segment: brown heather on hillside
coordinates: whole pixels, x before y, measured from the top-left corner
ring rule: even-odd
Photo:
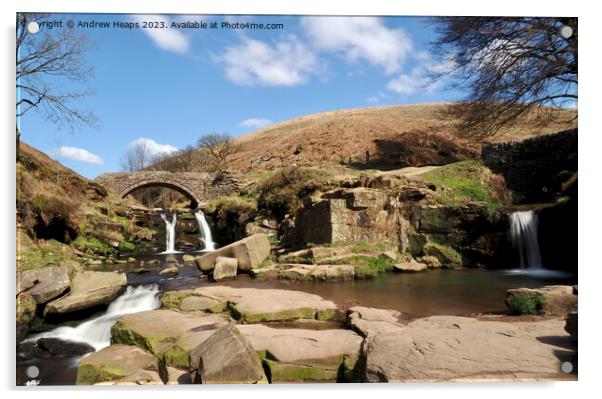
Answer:
[[[291,165],[325,167],[344,164],[356,168],[390,169],[411,166],[438,165],[479,157],[482,141],[463,137],[456,127],[456,120],[451,120],[446,112],[450,104],[437,103],[415,105],[375,107],[334,111],[308,115],[275,124],[234,139],[240,146],[240,151],[228,158],[226,165],[231,171],[242,172],[269,170]],[[496,136],[485,141],[503,141],[518,140],[537,135],[553,133],[575,126],[577,121],[569,122],[577,112],[570,110],[558,110],[559,120],[542,125],[533,115],[502,131]],[[201,166],[193,165],[193,171]]]

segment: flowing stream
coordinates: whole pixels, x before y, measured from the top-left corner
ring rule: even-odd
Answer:
[[[215,244],[213,241],[211,230],[207,222],[203,212],[200,210],[195,213],[195,214],[199,227],[201,234],[200,239],[203,243],[205,247],[204,248],[205,251],[215,251]]]
[[[175,250],[176,232],[177,215],[178,214],[174,213],[170,222],[166,214],[163,213],[160,215],[166,226],[166,250],[161,254],[168,254],[179,253]]]
[[[116,320],[125,315],[159,308],[160,304],[159,296],[160,290],[158,285],[154,284],[146,286],[128,286],[126,292],[113,301],[109,306],[104,314],[98,317],[91,319],[80,324],[76,327],[62,326],[50,331],[32,336],[26,340],[32,342],[42,338],[57,338],[64,341],[81,342],[89,344],[97,351],[110,345],[111,334],[110,336],[111,327],[115,324]]]
[[[538,217],[534,210],[524,211],[515,212],[510,215],[510,233],[512,242],[515,247],[518,247],[520,259],[520,265],[522,268],[537,269],[542,269],[542,264],[538,238]]]

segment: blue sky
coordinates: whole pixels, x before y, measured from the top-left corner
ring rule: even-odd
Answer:
[[[96,45],[86,53],[86,62],[95,68],[87,83],[96,93],[79,101],[78,107],[93,110],[101,123],[97,128],[83,127],[71,132],[59,128],[46,120],[43,114],[29,111],[19,122],[24,141],[47,153],[86,177],[93,178],[103,172],[120,170],[121,155],[133,141],[144,140],[157,152],[169,152],[193,144],[203,133],[228,131],[234,137],[266,125],[307,114],[332,110],[384,105],[447,101],[459,99],[463,93],[446,89],[444,84],[432,84],[425,76],[430,72],[448,68],[445,62],[435,61],[429,52],[429,43],[435,36],[423,18],[408,17],[360,18],[355,17],[169,16],[139,16],[125,15],[55,14],[50,18],[56,20],[128,22],[156,21],[165,23],[193,21],[216,22],[282,23],[284,30],[220,29],[82,29]]]

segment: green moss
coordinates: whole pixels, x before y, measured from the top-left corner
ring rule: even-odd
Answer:
[[[293,382],[316,381],[331,381],[333,382],[337,380],[337,369],[333,370],[317,367],[304,365],[278,362],[266,359],[263,359],[262,363],[270,382]]]
[[[19,246],[17,249],[17,263],[20,270],[27,270],[40,269],[50,265],[58,265],[69,262],[79,262],[78,258],[69,246],[56,240],[39,241],[36,245],[26,234],[21,234]]]
[[[311,308],[304,308],[281,311],[282,312],[266,313],[252,313],[239,310],[236,305],[231,303],[229,306],[233,318],[240,320],[246,323],[255,323],[275,321],[283,321],[301,319],[314,319],[316,316],[316,311]]]
[[[119,251],[122,252],[132,252],[136,250],[136,246],[134,243],[127,241],[121,241],[119,244]]]
[[[378,251],[384,251],[386,248],[385,244],[381,243],[359,242],[352,244],[351,252],[356,253],[356,254],[361,253],[371,252]]]
[[[110,365],[106,365],[99,368],[93,365],[87,364],[82,364],[78,369],[76,381],[76,385],[92,385],[100,382],[117,380],[126,376],[125,370],[117,366]]]
[[[190,366],[189,351],[182,348],[176,344],[170,347],[165,351],[163,352],[162,361],[166,366],[170,366],[179,368],[188,369]]]
[[[395,260],[383,255],[376,256],[364,255],[354,255],[352,256],[346,257],[326,262],[326,264],[350,264],[354,266],[356,278],[371,278],[385,272],[392,271]]]
[[[537,292],[530,295],[524,295],[516,294],[507,299],[506,303],[510,310],[512,314],[523,315],[544,315],[544,306],[546,302],[546,297],[541,293]]]
[[[184,212],[178,214],[178,219],[183,220],[193,220],[196,218],[195,215],[194,215],[190,213]]]
[[[164,293],[161,299],[162,307],[169,309],[173,309],[180,310],[183,299],[192,294],[190,290],[183,290],[181,291],[169,291]]]
[[[115,250],[109,246],[98,239],[97,237],[80,235],[73,243],[76,249],[88,254],[105,255],[114,254]]]
[[[446,165],[438,169],[420,175],[420,178],[425,182],[434,184],[437,188],[437,200],[441,203],[448,206],[459,206],[473,201],[484,202],[490,214],[491,214],[501,207],[503,202],[507,200],[509,193],[502,179],[492,174],[491,171],[478,161],[473,160],[454,163]]]
[[[442,266],[451,268],[458,267],[462,266],[463,263],[461,254],[451,246],[444,245],[434,242],[430,241],[423,247],[424,254],[428,256],[435,256],[441,262]]]

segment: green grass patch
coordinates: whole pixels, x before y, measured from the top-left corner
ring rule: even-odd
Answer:
[[[507,304],[512,314],[521,315],[544,315],[544,306],[546,302],[546,297],[541,293],[535,293],[532,295],[514,295],[507,299]]]
[[[121,241],[118,248],[120,252],[132,252],[136,250],[136,245],[133,243],[129,241]]]
[[[101,255],[105,256],[114,253],[114,249],[109,246],[101,241],[97,238],[93,236],[88,236],[80,235],[73,243],[76,249],[88,254]]]
[[[460,206],[472,202],[484,202],[490,214],[494,212],[498,209],[506,202],[509,197],[509,192],[506,188],[503,178],[492,174],[491,171],[478,161],[471,160],[454,163],[446,165],[438,169],[420,175],[423,181],[433,184],[437,187],[437,200],[444,205],[451,206]]]
[[[324,263],[327,264],[349,264],[354,266],[356,275],[356,278],[370,278],[378,276],[378,275],[393,270],[393,265],[397,261],[383,255],[376,256],[362,255],[352,255],[352,256],[341,258]]]

